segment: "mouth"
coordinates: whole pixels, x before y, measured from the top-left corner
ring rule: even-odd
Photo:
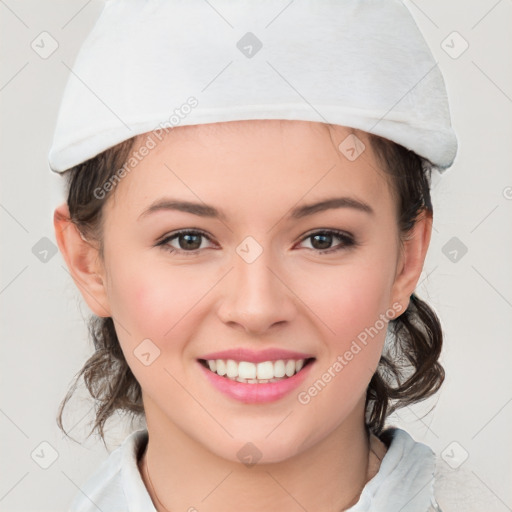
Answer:
[[[212,373],[225,379],[244,384],[261,384],[274,383],[289,379],[302,372],[307,368],[315,361],[314,357],[302,359],[284,359],[263,361],[256,363],[248,361],[236,361],[232,359],[197,359],[201,365]]]

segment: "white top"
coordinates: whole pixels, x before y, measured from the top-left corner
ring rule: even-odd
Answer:
[[[461,468],[453,470],[425,444],[416,441],[404,430],[397,428],[388,428],[392,435],[391,444],[382,460],[378,473],[366,484],[357,503],[345,512],[430,512],[463,512],[482,511],[491,512],[500,510],[501,505],[483,485],[470,482],[471,473]],[[115,449],[83,486],[72,502],[70,512],[157,512],[155,507],[141,477],[137,463],[147,443],[148,433],[145,428],[129,434],[119,448]]]

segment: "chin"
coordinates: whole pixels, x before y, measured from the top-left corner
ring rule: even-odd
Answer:
[[[276,435],[275,439],[271,439],[273,434],[268,435],[268,429],[264,429],[266,433],[259,436],[237,436],[224,443],[213,443],[210,438],[205,446],[211,453],[231,462],[242,463],[248,467],[265,464],[274,464],[284,462],[289,460],[308,448],[312,441],[308,441],[298,436],[295,437],[282,432],[280,436]]]

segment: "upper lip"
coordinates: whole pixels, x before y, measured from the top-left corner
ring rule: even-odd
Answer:
[[[286,360],[292,359],[296,360],[313,358],[314,356],[310,354],[303,353],[281,349],[274,348],[270,348],[258,351],[254,351],[246,348],[239,348],[237,349],[233,349],[220,351],[207,354],[199,358],[205,360],[214,360],[219,359],[226,360],[230,359],[236,361],[244,361],[256,363],[267,361]]]

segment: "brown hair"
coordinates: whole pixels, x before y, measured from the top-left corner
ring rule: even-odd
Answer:
[[[382,433],[387,416],[398,409],[428,398],[440,388],[444,380],[444,371],[438,360],[441,352],[443,339],[440,322],[434,311],[413,293],[407,310],[389,322],[389,330],[393,340],[390,346],[386,343],[378,367],[369,384],[366,397],[366,427],[377,435]],[[141,388],[129,367],[121,350],[112,319],[91,315],[88,326],[95,351],[75,377],[74,381],[60,405],[57,417],[58,426],[67,435],[62,422],[63,410],[75,391],[78,381],[82,376],[96,407],[95,421],[89,436],[97,430],[104,442],[104,424],[115,412],[122,412],[136,418],[144,417]],[[133,137],[74,167],[65,171],[70,219],[87,239],[98,243],[100,256],[103,257],[102,214],[105,199],[95,193],[124,166],[137,139]],[[376,135],[366,134],[384,171],[389,175],[392,190],[397,200],[398,223],[401,236],[404,240],[420,214],[425,211],[432,213],[430,191],[431,163],[402,146]],[[352,129],[354,133],[366,133]]]

